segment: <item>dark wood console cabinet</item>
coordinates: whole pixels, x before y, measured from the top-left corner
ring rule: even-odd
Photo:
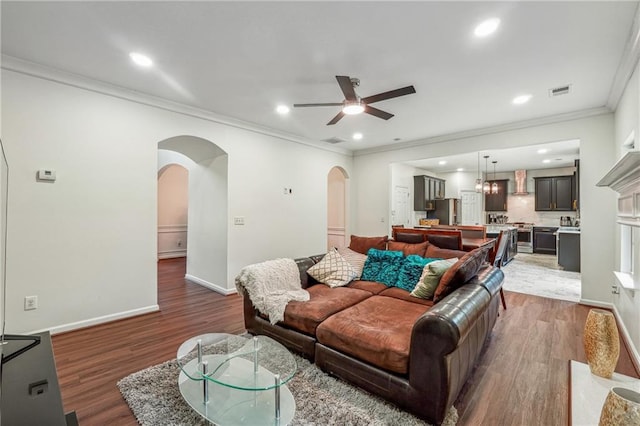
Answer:
[[[0,400],[1,415],[0,420],[3,425],[33,425],[64,426],[77,425],[77,419],[74,411],[65,416],[59,386],[50,336],[48,332],[34,334],[40,337],[40,343],[32,348],[3,364],[0,376],[1,383]],[[10,354],[29,344],[22,341],[9,341],[3,348],[3,355]]]

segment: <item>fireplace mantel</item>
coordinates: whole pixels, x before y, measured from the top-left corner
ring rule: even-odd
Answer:
[[[596,185],[602,187],[609,187],[619,194],[618,200],[617,213],[619,223],[636,227],[640,227],[640,151],[630,151],[625,154]]]

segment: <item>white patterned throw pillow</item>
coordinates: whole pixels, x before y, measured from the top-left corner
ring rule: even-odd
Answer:
[[[307,273],[316,280],[331,287],[337,287],[346,285],[354,279],[357,275],[357,273],[353,267],[333,248],[324,256],[322,260],[307,270]]]
[[[364,266],[367,256],[352,250],[347,247],[342,248],[338,248],[338,253],[352,266],[356,272],[356,276],[355,279],[360,279]]]

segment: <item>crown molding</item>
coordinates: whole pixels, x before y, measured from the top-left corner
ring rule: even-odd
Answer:
[[[207,121],[232,127],[272,137],[330,152],[341,154],[351,157],[353,153],[347,149],[330,145],[324,145],[319,142],[241,120],[236,119],[184,104],[157,97],[91,78],[46,66],[4,54],[1,57],[1,69],[18,73],[89,91],[164,110]]]
[[[627,85],[640,59],[640,5],[637,5],[635,14],[630,33],[625,45],[621,59],[612,84],[607,102],[607,106],[613,111],[615,111]]]
[[[447,142],[474,137],[482,136],[527,128],[532,127],[558,123],[611,113],[610,109],[606,107],[594,108],[527,120],[487,127],[441,135],[423,139],[388,145],[380,146],[354,151],[354,156],[361,156],[379,153],[406,149],[443,142]]]

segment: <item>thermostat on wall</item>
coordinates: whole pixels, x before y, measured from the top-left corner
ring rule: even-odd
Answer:
[[[40,181],[52,181],[52,182],[56,180],[56,172],[53,170],[42,169],[37,171],[37,179]]]

